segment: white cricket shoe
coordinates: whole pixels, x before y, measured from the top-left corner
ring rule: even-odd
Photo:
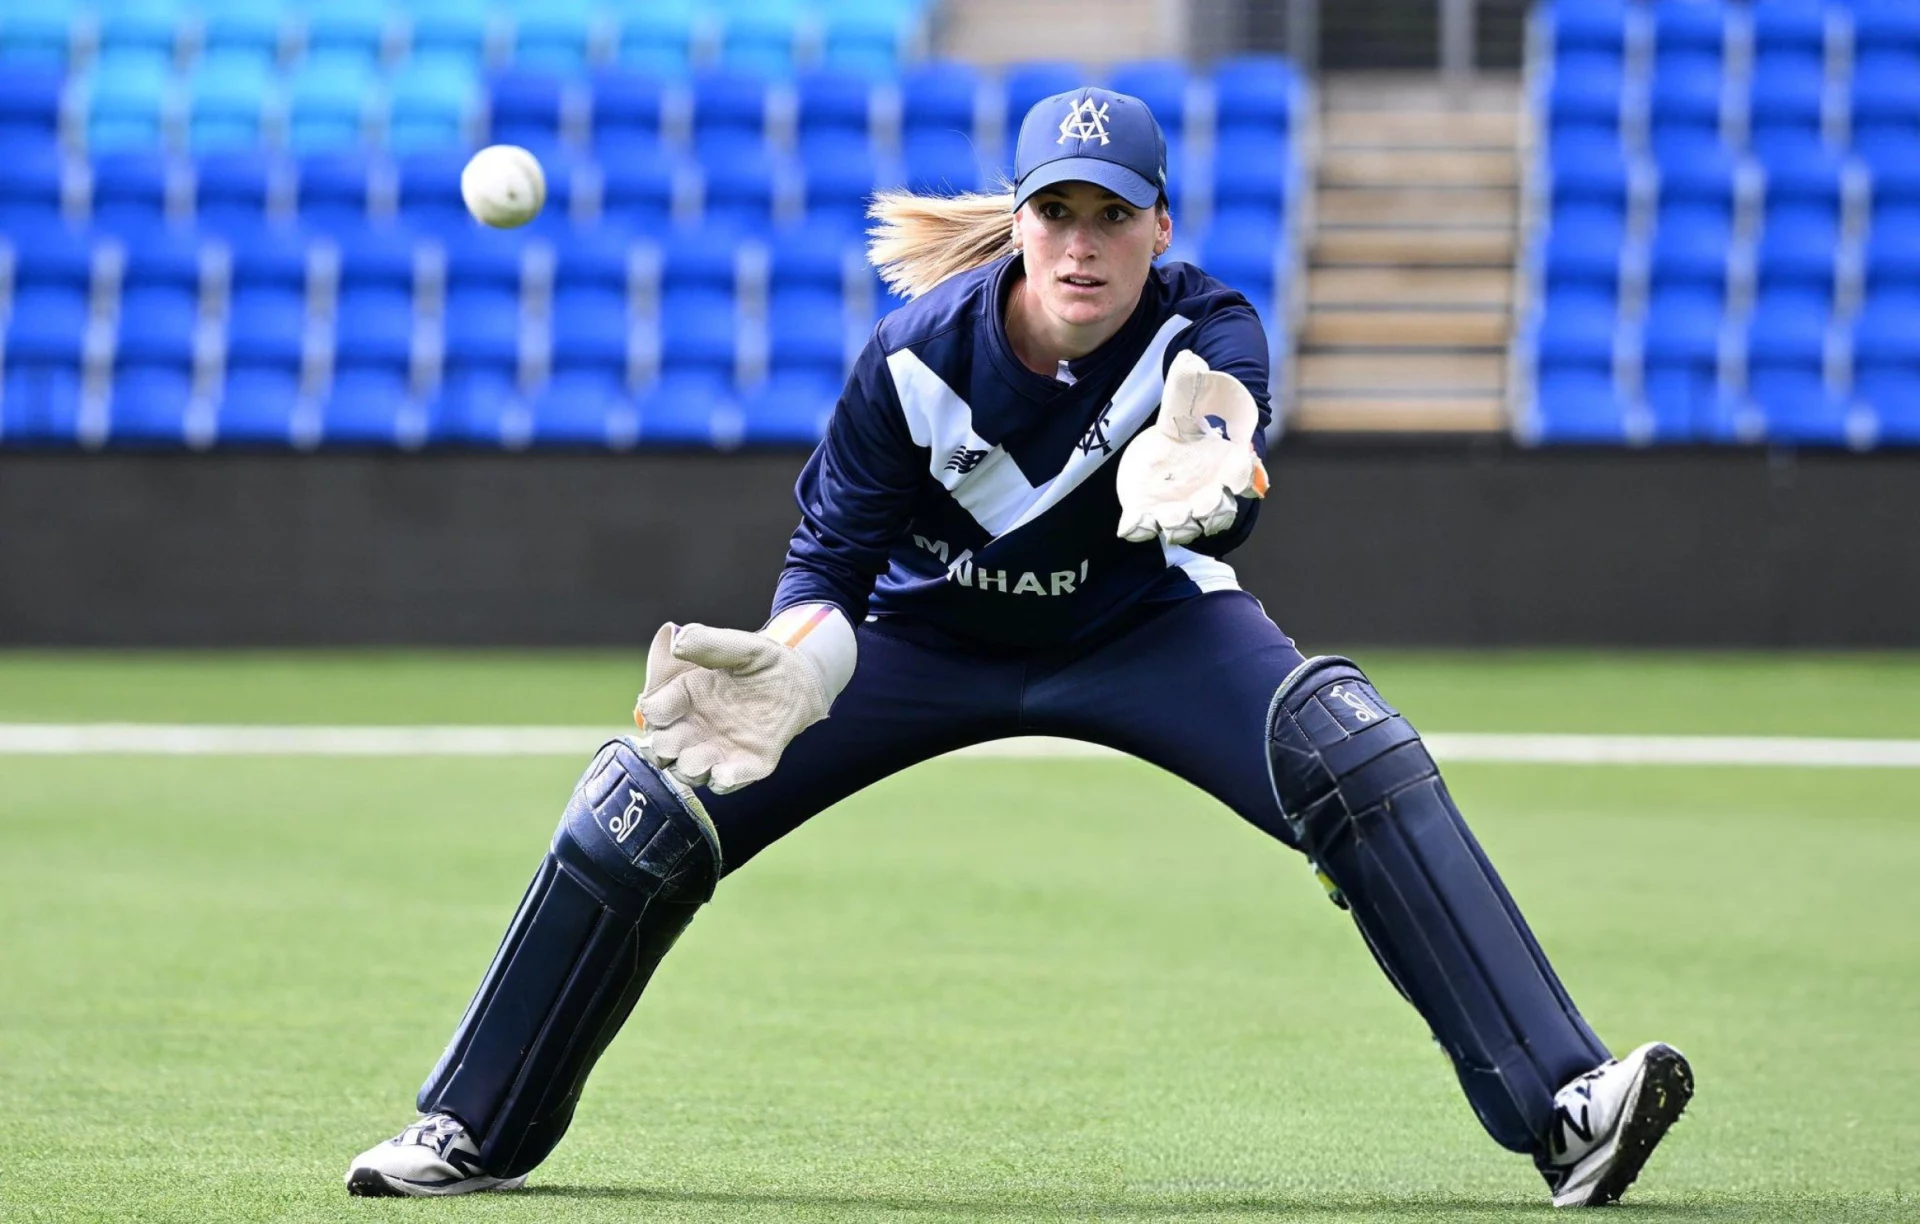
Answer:
[[[1614,1202],[1632,1184],[1657,1144],[1681,1114],[1693,1093],[1692,1071],[1685,1057],[1671,1046],[1658,1042],[1642,1045],[1620,1060],[1611,1060],[1567,1084],[1557,1093],[1548,1150],[1535,1161],[1550,1187],[1554,1207],[1599,1206]]]
[[[345,1178],[348,1190],[354,1196],[447,1196],[481,1191],[519,1189],[526,1181],[525,1175],[506,1179],[489,1176],[479,1167],[477,1147],[461,1123],[449,1114],[435,1113],[422,1118],[405,1128],[399,1135],[361,1154],[352,1163]]]

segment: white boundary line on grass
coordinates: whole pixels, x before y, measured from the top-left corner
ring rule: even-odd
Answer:
[[[332,756],[336,757],[495,756],[584,756],[620,730],[581,726],[284,726],[164,724],[72,724],[0,723],[0,755]],[[1783,737],[1650,736],[1475,733],[1438,733],[1425,737],[1436,757],[1446,761],[1512,763],[1920,768],[1920,741]],[[1118,759],[1120,752],[1063,738],[1025,737],[978,745],[955,754],[974,757]]]

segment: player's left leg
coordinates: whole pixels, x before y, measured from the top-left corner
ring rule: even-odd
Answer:
[[[1310,857],[1388,975],[1420,1013],[1452,1060],[1478,1117],[1493,1138],[1507,1148],[1532,1153],[1561,1204],[1610,1201],[1627,1185],[1692,1091],[1686,1062],[1667,1046],[1645,1046],[1616,1065],[1580,1016],[1498,876],[1463,821],[1418,737],[1349,663],[1304,659],[1249,595],[1223,591],[1178,604],[1032,682],[1027,709],[1038,730],[1106,743],[1153,762],[1212,793],[1257,826]]]

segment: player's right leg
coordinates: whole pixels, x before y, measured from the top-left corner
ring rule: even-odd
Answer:
[[[631,1011],[656,967],[721,877],[816,813],[873,781],[946,750],[1014,732],[1018,717],[1020,667],[917,644],[867,625],[859,627],[859,667],[827,717],[797,736],[770,777],[726,795],[687,791],[638,756],[626,740],[606,745],[580,781],[546,855],[449,1046],[418,1095],[421,1119],[354,1160],[346,1177],[353,1194],[425,1196],[517,1187],[562,1138],[592,1067]]]

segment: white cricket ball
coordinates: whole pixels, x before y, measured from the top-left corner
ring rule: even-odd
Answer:
[[[546,200],[546,185],[543,171],[537,159],[526,149],[511,145],[494,145],[481,149],[470,160],[461,173],[461,193],[468,210],[479,222],[494,228],[515,228],[526,224],[539,214]]]

